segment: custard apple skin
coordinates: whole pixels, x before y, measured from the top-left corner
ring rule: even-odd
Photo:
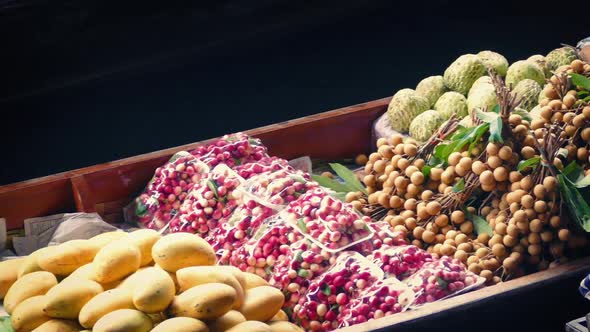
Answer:
[[[547,65],[547,63],[546,58],[542,55],[537,54],[537,55],[530,56],[526,61],[529,61],[537,64],[542,69],[546,79],[551,77],[551,71]]]
[[[447,91],[446,86],[445,88],[443,77],[439,75],[437,76],[431,76],[426,78],[419,82],[416,88],[416,93],[428,99],[429,103],[429,107],[432,107],[438,99],[443,93]]]
[[[448,120],[455,112],[461,118],[467,115],[467,99],[461,94],[457,92],[453,91],[443,93],[438,99],[434,105],[434,109],[438,112],[443,119]]]
[[[546,58],[547,66],[551,71],[555,71],[559,67],[565,65],[569,65],[573,60],[577,59],[577,53],[573,48],[569,47],[558,48],[553,50],[547,54]]]
[[[545,77],[542,69],[536,64],[532,62],[523,60],[513,63],[508,69],[505,81],[506,85],[513,88],[522,80],[527,79],[531,79],[535,81],[540,85],[545,84]]]
[[[458,123],[459,125],[467,128],[474,127],[475,125],[471,116],[468,116],[464,118]]]
[[[481,86],[488,85],[493,88],[493,84],[490,76],[482,76],[475,81],[469,91],[468,96],[472,94],[474,92],[472,91],[478,90]]]
[[[483,63],[487,69],[491,69],[498,75],[502,77],[506,75],[508,67],[508,62],[506,58],[502,55],[492,51],[486,50],[478,53],[477,56]]]
[[[411,123],[409,128],[409,132],[410,136],[418,141],[422,142],[428,140],[441,125],[445,121],[436,110],[427,110],[414,118]]]
[[[443,76],[445,85],[448,88],[461,94],[466,95],[475,81],[486,73],[486,68],[482,61],[475,55],[471,54],[465,54],[456,59],[445,71]]]
[[[536,105],[531,111],[530,109],[529,115],[530,115],[532,120],[539,119],[542,117],[540,115],[541,107],[540,105]]]
[[[538,105],[539,100],[539,96],[542,90],[541,86],[535,81],[530,79],[524,79],[517,84],[512,91],[521,101],[518,107],[527,111],[531,111],[534,106]]]
[[[411,121],[418,115],[429,109],[427,99],[419,95],[412,89],[401,89],[391,99],[387,112],[392,129],[402,133],[408,132]]]
[[[493,85],[489,84],[480,84],[477,89],[471,91],[467,99],[468,114],[470,115],[477,109],[483,110],[484,108],[489,111],[497,104],[497,97],[495,89]]]

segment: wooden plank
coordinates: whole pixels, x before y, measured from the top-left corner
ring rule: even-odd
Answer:
[[[492,299],[496,296],[509,296],[535,288],[541,287],[548,283],[555,283],[572,276],[590,272],[590,257],[586,257],[557,267],[528,275],[512,280],[437,302],[431,303],[417,309],[371,321],[338,330],[339,332],[368,331],[374,331],[387,328],[387,331],[394,331],[398,328],[406,328],[413,322],[423,318],[453,310],[460,310],[470,305],[483,301],[488,301]]]

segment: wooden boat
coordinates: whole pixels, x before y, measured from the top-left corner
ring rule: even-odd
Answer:
[[[122,207],[141,191],[152,176],[156,168],[165,162],[176,152],[193,148],[208,141],[203,141],[84,168],[0,187],[0,217],[6,218],[8,231],[23,228],[23,219],[65,212],[96,212],[109,222],[122,222]],[[377,100],[246,131],[249,135],[260,138],[268,148],[270,154],[288,159],[306,155],[313,158],[330,159],[350,158],[356,154],[371,151],[371,125],[387,108],[390,97]],[[536,291],[550,284],[576,281],[590,271],[590,257],[575,261],[547,270],[441,301],[426,305],[418,309],[342,329],[342,331],[366,331],[411,329],[423,319],[463,312],[467,308],[476,306],[498,296],[518,296],[526,292]]]

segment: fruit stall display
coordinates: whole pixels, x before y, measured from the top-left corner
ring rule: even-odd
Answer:
[[[489,51],[459,56],[441,75],[422,79],[414,89],[403,89],[394,94],[381,118],[378,106],[369,110],[371,117],[357,110],[336,114],[330,121],[349,126],[356,116],[369,126],[375,121],[373,144],[368,133],[350,134],[350,140],[363,137],[333,154],[322,154],[323,159],[355,158],[347,167],[334,162],[322,175],[296,169],[285,158],[298,156],[285,149],[315,149],[310,145],[279,145],[273,131],[232,134],[162,157],[134,161],[136,169],[143,165],[152,172],[131,173],[133,167],[93,169],[51,178],[52,188],[62,194],[62,181],[77,193],[72,201],[79,211],[104,211],[116,193],[126,221],[142,229],[130,233],[114,232],[41,249],[28,256],[0,263],[0,294],[14,331],[167,331],[171,326],[180,331],[332,331],[435,305],[448,298],[552,268],[587,254],[590,208],[585,198],[590,180],[590,65],[578,58],[575,48],[561,47],[544,56],[536,55],[511,64],[500,54]],[[124,176],[127,190],[100,191],[118,184]],[[142,185],[142,190],[128,191],[129,178]],[[13,190],[35,190],[28,187],[8,188],[0,196]],[[275,129],[300,133],[300,127]],[[299,123],[312,127],[313,118]]]

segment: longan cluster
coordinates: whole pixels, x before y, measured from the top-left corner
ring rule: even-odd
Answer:
[[[565,147],[568,152],[568,161],[576,160],[587,165],[589,161],[590,127],[590,107],[577,98],[578,92],[575,86],[573,86],[568,78],[567,74],[573,73],[582,74],[586,76],[590,76],[590,65],[580,60],[576,59],[569,65],[561,67],[556,72],[550,79],[548,84],[544,87],[539,104],[540,108],[540,118],[533,120],[530,127],[534,130],[534,135],[537,139],[542,140],[546,133],[546,127],[551,124],[564,125],[564,135],[569,139],[569,143]],[[554,161],[556,167],[563,168],[562,164],[558,160]]]

